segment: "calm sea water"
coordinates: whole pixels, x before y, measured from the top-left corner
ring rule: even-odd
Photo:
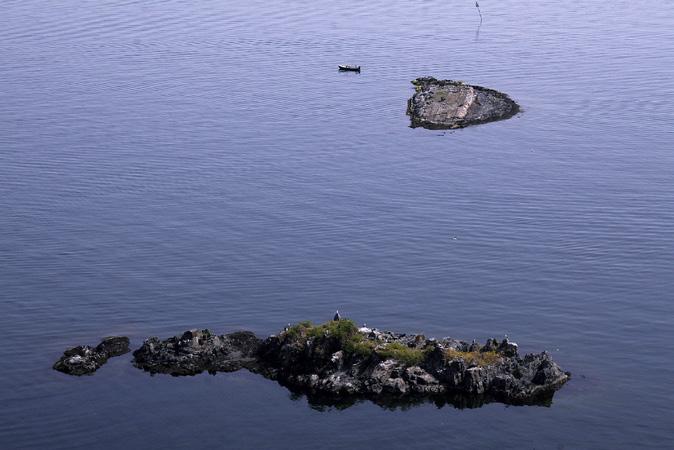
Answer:
[[[673,448],[674,341],[674,3],[661,1],[482,1],[482,27],[472,1],[313,1],[3,0],[0,18],[0,309],[2,379],[0,385],[0,448],[463,448]],[[149,335],[166,337],[196,326],[226,332],[244,328],[265,336],[296,320],[328,320],[335,311],[376,327],[469,339],[508,335],[526,351],[548,350],[574,377],[547,407],[509,407],[499,404],[464,410],[430,404],[388,411],[365,401],[345,410],[318,410],[273,382],[245,372],[187,378],[151,377],[131,367],[129,355],[112,360],[93,377],[71,378],[50,369],[65,348],[113,334],[130,335],[134,349]],[[508,92],[525,112],[510,120],[448,133],[410,128],[405,112],[411,79],[426,75],[463,80]],[[362,74],[337,73],[338,63],[362,64]]]

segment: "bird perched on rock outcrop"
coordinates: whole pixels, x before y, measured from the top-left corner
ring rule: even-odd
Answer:
[[[333,318],[333,321],[338,321],[342,318],[341,317],[338,310],[337,310]]]

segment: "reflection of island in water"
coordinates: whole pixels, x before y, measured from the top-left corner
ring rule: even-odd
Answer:
[[[333,407],[341,409],[366,400],[388,409],[404,409],[431,401],[439,406],[450,405],[460,408],[475,408],[492,401],[513,404],[533,404],[549,406],[553,395],[569,378],[546,352],[519,357],[517,344],[506,340],[488,339],[484,345],[447,338],[441,340],[429,339],[422,335],[410,335],[357,327],[351,320],[341,319],[337,313],[334,320],[318,326],[305,321],[262,340],[247,330],[218,336],[207,330],[195,330],[164,340],[154,337],[146,340],[134,354],[134,365],[153,374],[161,373],[176,376],[187,376],[202,373],[232,372],[245,369],[276,381],[290,389],[294,396],[305,394],[311,406],[317,408]],[[73,375],[92,374],[109,358],[128,352],[128,339],[124,337],[107,338],[95,348],[85,346],[67,350],[55,365],[55,369]]]
[[[290,399],[294,401],[300,401],[306,398],[309,407],[317,411],[326,412],[332,410],[344,410],[362,403],[369,402],[387,410],[396,411],[403,411],[430,404],[434,405],[439,409],[446,407],[452,407],[456,409],[476,409],[491,403],[503,403],[514,406],[531,406],[550,407],[553,401],[554,391],[525,402],[510,402],[488,395],[473,395],[458,393],[450,393],[422,396],[407,396],[403,397],[391,395],[347,396],[338,396],[302,391],[292,387],[285,386],[290,392]]]

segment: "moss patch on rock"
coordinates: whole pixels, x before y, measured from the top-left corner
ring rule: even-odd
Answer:
[[[469,351],[465,352],[452,349],[447,349],[445,353],[448,359],[460,359],[470,366],[486,366],[493,365],[501,361],[503,357],[494,351]]]
[[[426,359],[430,352],[434,349],[433,345],[412,346],[399,342],[382,342],[375,338],[368,337],[365,333],[361,332],[353,321],[349,319],[336,320],[316,325],[309,321],[303,321],[287,329],[285,333],[288,338],[305,343],[311,339],[330,339],[338,341],[342,351],[347,355],[363,359],[376,355],[382,360],[393,359],[407,366],[421,365]],[[462,351],[448,348],[445,352],[447,359],[460,359],[470,366],[488,366],[501,362],[502,358],[496,351]]]

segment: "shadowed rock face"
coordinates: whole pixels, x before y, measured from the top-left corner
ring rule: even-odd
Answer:
[[[408,103],[407,113],[411,117],[412,127],[422,127],[432,129],[451,129],[510,118],[519,112],[519,106],[505,94],[484,87],[467,85],[459,81],[445,80],[438,80],[432,77],[422,77],[411,82],[417,90]]]
[[[216,335],[207,330],[192,330],[184,332],[181,337],[176,336],[163,341],[155,337],[150,338],[143,343],[142,347],[133,353],[135,366],[151,373],[164,373],[176,376],[187,375],[195,375],[205,371],[211,373],[236,371],[242,368],[248,368],[254,371],[257,361],[256,357],[261,342],[253,333],[244,331],[223,335]]]
[[[119,356],[129,352],[129,339],[125,337],[114,336],[105,338],[96,347],[84,346],[78,346],[65,351],[62,357],[54,364],[53,368],[64,373],[72,375],[85,375],[92,374],[105,363],[111,357]]]

